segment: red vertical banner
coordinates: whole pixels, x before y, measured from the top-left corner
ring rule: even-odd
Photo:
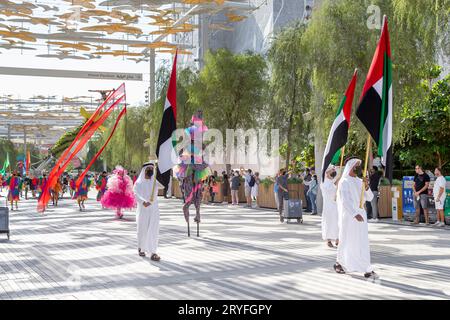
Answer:
[[[30,156],[30,151],[28,151],[26,155],[26,175],[29,176],[30,172],[30,165],[31,161]]]
[[[115,107],[119,105],[125,98],[125,86],[123,83],[119,88],[111,93],[104,102],[88,120],[83,126],[72,143],[64,152],[57,162],[55,166],[51,171],[48,177],[48,181],[42,191],[38,204],[38,211],[41,212],[45,211],[46,206],[50,199],[50,190],[67,167],[72,160],[85,145],[96,131],[110,115],[113,111]]]

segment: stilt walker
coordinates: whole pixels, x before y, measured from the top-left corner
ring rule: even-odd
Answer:
[[[203,134],[209,129],[203,124],[202,113],[203,112],[199,111],[191,118],[191,126],[185,129],[186,134],[190,137],[190,144],[189,149],[182,150],[180,158],[181,163],[175,167],[174,171],[177,177],[180,181],[181,189],[184,198],[183,213],[188,226],[188,236],[190,236],[189,223],[189,208],[191,204],[194,204],[196,211],[196,215],[193,221],[197,223],[197,236],[199,236],[199,225],[201,220],[200,213],[200,208],[202,196],[202,187],[203,183],[207,178],[211,172],[208,164],[204,161],[203,152],[205,146],[203,140]]]

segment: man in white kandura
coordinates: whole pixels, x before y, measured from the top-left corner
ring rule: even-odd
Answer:
[[[134,192],[136,196],[137,204],[137,223],[138,251],[140,256],[144,257],[146,252],[151,254],[151,260],[159,262],[160,258],[156,253],[158,244],[159,228],[159,222],[160,220],[157,195],[159,189],[165,188],[157,180],[155,171],[156,169],[153,163],[144,164],[140,174],[134,186]]]
[[[332,241],[335,241],[336,246],[338,246],[339,242],[338,213],[336,199],[337,186],[335,180],[337,174],[334,166],[330,166],[326,171],[325,175],[325,179],[321,186],[323,200],[322,223],[322,236],[323,240],[327,241],[327,247],[334,248]]]
[[[338,184],[337,197],[337,202],[339,217],[339,243],[337,255],[337,261],[334,268],[337,273],[356,272],[364,273],[365,278],[377,279],[378,275],[373,270],[370,259],[370,250],[368,236],[368,232],[367,215],[364,209],[360,207],[363,182],[358,176],[361,172],[361,160],[353,158],[347,161],[343,174]],[[373,194],[368,185],[366,178],[363,185],[365,189],[362,203],[372,200]]]

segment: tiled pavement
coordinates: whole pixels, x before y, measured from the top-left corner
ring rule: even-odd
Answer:
[[[179,200],[160,199],[161,222],[159,255],[163,258],[159,264],[137,255],[134,212],[127,212],[125,221],[115,220],[112,212],[104,210],[94,201],[87,202],[87,212],[79,213],[73,201],[64,198],[57,209],[51,206],[44,216],[36,214],[36,201],[21,201],[19,211],[11,212],[11,240],[7,241],[5,235],[0,235],[0,299],[342,299],[450,299],[450,231],[433,228],[403,226],[381,223],[369,225],[373,265],[382,278],[375,283],[366,281],[360,274],[338,275],[332,269],[336,251],[326,247],[320,237],[320,217],[305,216],[304,224],[280,224],[274,211],[256,210],[224,206],[204,206],[200,238],[195,237],[188,238]]]

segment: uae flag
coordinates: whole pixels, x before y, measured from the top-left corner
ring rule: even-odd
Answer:
[[[367,129],[373,139],[376,143],[378,148],[378,156],[382,158],[382,163],[385,168],[385,175],[392,183],[392,171],[393,167],[392,160],[392,121],[393,115],[392,92],[392,72],[391,53],[387,19],[385,15],[380,39],[368,73],[366,81],[364,85],[359,105],[356,111],[356,115]]]
[[[331,128],[328,138],[324,154],[322,165],[322,183],[325,179],[325,173],[328,167],[331,163],[336,164],[339,160],[342,146],[343,148],[347,141],[353,101],[357,77],[357,70],[355,70],[354,74],[345,93],[345,95],[342,100]]]
[[[157,145],[156,152],[158,160],[157,180],[167,189],[171,178],[170,177],[172,167],[178,163],[178,158],[175,151],[173,142],[172,135],[176,129],[176,102],[177,100],[176,75],[177,53],[176,52],[174,60],[169,84],[162,119]]]

